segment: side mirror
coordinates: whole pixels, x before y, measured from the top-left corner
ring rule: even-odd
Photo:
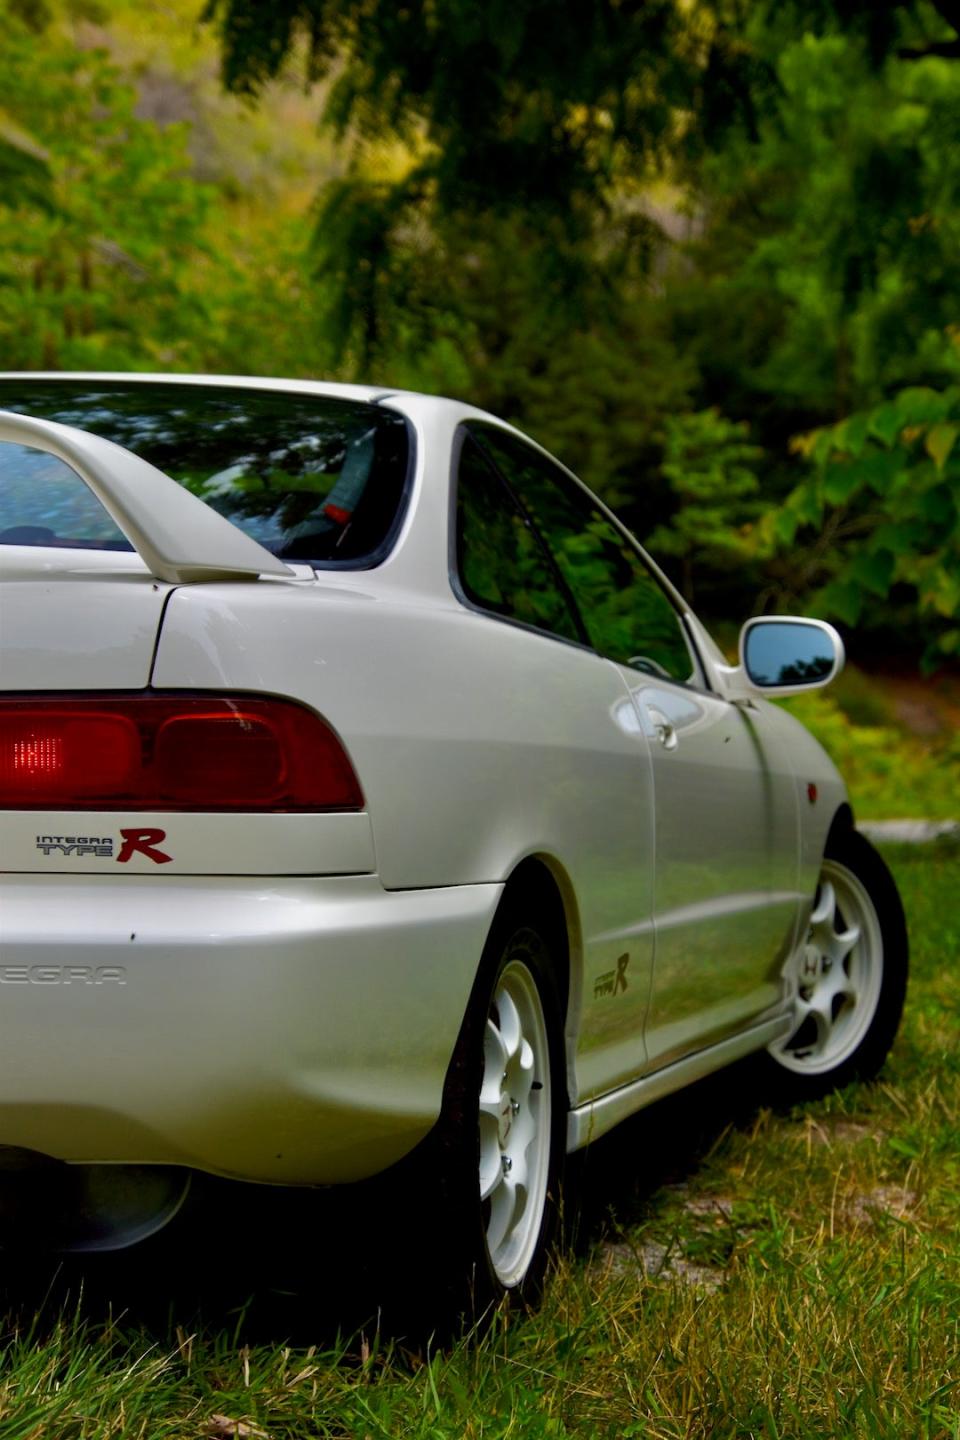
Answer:
[[[768,696],[788,695],[828,685],[842,669],[845,657],[843,642],[834,627],[822,621],[798,617],[757,617],[746,622],[740,634],[740,662],[751,685]]]

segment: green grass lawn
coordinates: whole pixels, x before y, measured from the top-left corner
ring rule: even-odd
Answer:
[[[339,1340],[335,1321],[355,1311],[349,1248],[363,1238],[313,1227],[318,1254],[348,1249],[333,1284],[321,1261],[314,1289],[297,1297],[274,1286],[272,1310],[260,1311],[243,1231],[220,1242],[222,1295],[166,1304],[172,1292],[164,1266],[139,1272],[136,1258],[65,1270],[36,1294],[37,1276],[7,1276],[8,1317],[0,1377],[0,1437],[145,1437],[266,1434],[272,1437],[695,1437],[958,1437],[960,1427],[960,852],[907,847],[888,853],[907,906],[913,945],[913,977],[903,1029],[881,1081],[781,1115],[759,1107],[746,1070],[648,1111],[587,1152],[580,1179],[583,1202],[577,1245],[560,1263],[538,1315],[500,1317],[484,1338],[442,1354],[380,1338],[369,1324]],[[430,1243],[427,1217],[411,1243]]]

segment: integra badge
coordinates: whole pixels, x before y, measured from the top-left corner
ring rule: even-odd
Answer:
[[[166,831],[162,829],[130,827],[119,830],[120,841],[119,845],[113,836],[61,835],[37,835],[35,847],[48,857],[54,854],[77,858],[88,856],[115,860],[119,863],[127,863],[136,855],[140,855],[156,864],[170,863],[173,857],[157,847],[166,839]]]

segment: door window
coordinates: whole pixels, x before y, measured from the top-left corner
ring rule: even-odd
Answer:
[[[631,543],[593,502],[590,496],[561,469],[527,444],[493,427],[479,426],[470,429],[501,471],[542,534],[573,597],[594,647],[605,656],[643,671],[690,683],[696,672],[683,624],[676,610]]]
[[[457,484],[457,564],[459,579],[466,598],[484,609],[581,644],[583,636],[543,544],[529,520],[477,444],[467,434],[460,453]]]

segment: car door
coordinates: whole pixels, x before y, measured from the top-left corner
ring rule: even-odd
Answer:
[[[633,1079],[646,1068],[643,1035],[653,959],[653,807],[649,742],[641,729],[633,703],[615,667],[592,650],[570,592],[529,517],[492,460],[468,434],[457,453],[455,587],[464,603],[504,622],[496,638],[497,663],[475,704],[488,738],[496,735],[504,707],[510,712],[510,752],[526,752],[529,765],[512,780],[516,798],[523,806],[524,846],[558,859],[573,893],[572,982],[569,1030],[579,1038],[571,1090],[573,1103],[599,1095]],[[484,656],[472,649],[471,685]],[[504,774],[509,773],[510,753],[503,753]]]
[[[781,1001],[781,971],[792,936],[796,910],[796,823],[793,779],[760,727],[759,716],[701,689],[638,673],[630,686],[641,722],[653,741],[656,847],[655,916],[655,964],[646,1035],[649,1064],[656,1068],[741,1029]]]
[[[648,1068],[655,1069],[741,1029],[780,1001],[780,972],[796,914],[796,818],[792,776],[761,728],[761,717],[712,694],[681,616],[630,538],[571,476],[518,438],[489,426],[481,438],[532,515],[572,593],[595,648],[616,665],[635,706],[638,723],[649,741],[653,776],[655,853],[654,911],[655,954],[645,1035]]]

